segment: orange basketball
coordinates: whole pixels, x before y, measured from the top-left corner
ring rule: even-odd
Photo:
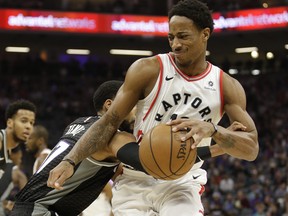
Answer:
[[[140,162],[147,173],[154,177],[158,179],[168,180],[172,180],[177,179],[184,175],[191,169],[194,164],[196,159],[197,153],[196,149],[191,150],[191,146],[193,142],[193,138],[185,141],[181,141],[180,137],[187,133],[187,131],[172,132],[172,127],[164,124],[159,124],[161,125],[156,126],[143,136],[140,144],[139,153]]]

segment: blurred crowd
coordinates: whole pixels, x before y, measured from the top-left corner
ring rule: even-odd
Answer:
[[[288,149],[288,117],[287,113],[288,101],[288,79],[287,68],[283,68],[288,63],[286,58],[286,64],[270,68],[271,72],[257,76],[247,75],[237,75],[236,77],[242,84],[247,94],[247,108],[254,120],[259,131],[260,153],[255,162],[246,162],[227,156],[210,159],[204,164],[209,176],[203,201],[208,215],[214,216],[282,216],[288,213],[287,181],[288,165],[287,157]],[[36,124],[42,124],[50,131],[49,148],[53,147],[67,124],[79,116],[93,115],[92,100],[92,95],[97,86],[105,80],[124,78],[126,65],[116,62],[97,60],[89,59],[82,63],[72,58],[66,62],[46,62],[38,58],[34,59],[30,57],[24,56],[11,60],[5,59],[2,55],[0,65],[1,80],[0,85],[0,118],[1,128],[5,128],[4,115],[4,110],[11,101],[21,98],[29,99],[37,105],[37,119]],[[225,119],[220,123],[225,126],[229,122]]]
[[[82,64],[73,57],[66,62],[47,62],[39,58],[32,59],[30,55],[20,55],[13,60],[0,56],[0,63],[1,84],[0,93],[0,112],[4,114],[5,107],[13,100],[20,98],[27,98],[37,104],[37,121],[46,125],[52,135],[50,140],[54,143],[58,140],[62,132],[67,125],[77,117],[81,115],[93,115],[92,95],[98,85],[106,80],[112,79],[123,79],[124,73],[121,69],[121,65],[116,62],[109,66],[107,62],[100,60],[99,61],[89,60]],[[1,114],[1,125],[4,125],[4,116]]]
[[[288,117],[287,113],[288,101],[288,88],[286,84],[288,80],[288,75],[284,73],[278,74],[276,70],[275,73],[258,76],[243,76],[238,78],[246,90],[248,111],[255,121],[259,135],[260,152],[258,158],[253,162],[247,162],[235,159],[229,156],[219,157],[206,162],[205,165],[208,171],[208,183],[204,194],[206,207],[210,211],[209,215],[262,216],[280,216],[287,215],[288,201],[288,190],[287,186],[288,176],[288,162],[287,158],[288,148]]]
[[[139,14],[148,15],[167,15],[167,10],[175,3],[180,0],[144,0],[146,1],[140,0],[59,0],[24,0],[26,1],[18,0],[0,0],[0,8],[13,8],[30,9],[45,10],[68,11],[81,11],[86,12],[109,13]],[[209,7],[213,9],[214,12],[221,11],[226,11],[247,9],[256,8],[263,8],[263,3],[267,3],[269,7],[283,6],[288,4],[287,0],[277,0],[269,1],[259,0],[255,1],[245,0],[203,0],[203,2],[207,3]]]

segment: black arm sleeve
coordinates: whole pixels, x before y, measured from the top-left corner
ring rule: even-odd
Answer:
[[[139,156],[139,146],[136,142],[133,142],[129,143],[120,148],[117,153],[117,157],[121,162],[130,166],[138,170],[146,173],[146,172],[142,166]]]
[[[209,146],[206,146],[202,147],[197,147],[197,155],[198,157],[196,158],[196,162],[198,162],[201,160],[199,159],[204,160],[211,158],[212,154],[211,156],[210,148]]]

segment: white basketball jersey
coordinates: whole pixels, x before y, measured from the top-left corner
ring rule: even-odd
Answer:
[[[223,114],[222,76],[223,72],[222,70],[208,62],[208,66],[206,70],[197,76],[189,76],[185,74],[177,67],[172,55],[168,53],[166,54],[159,54],[157,57],[160,63],[161,67],[157,81],[154,87],[148,96],[137,103],[137,111],[134,131],[134,135],[139,138],[140,134],[145,134],[148,130],[160,123],[167,123],[172,117],[182,118],[197,119],[205,121],[209,121],[217,124],[220,120]],[[211,144],[211,138],[205,138],[200,142],[199,146],[206,146]]]

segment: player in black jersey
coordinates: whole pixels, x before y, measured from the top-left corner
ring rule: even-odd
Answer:
[[[64,156],[67,155],[74,145],[93,123],[99,119],[108,109],[122,83],[121,81],[108,81],[99,86],[94,94],[93,99],[94,106],[97,113],[97,116],[80,117],[66,127],[62,136],[57,144],[49,155],[34,175],[29,180],[25,187],[16,195],[16,202],[12,211],[12,216],[49,215],[54,215],[75,216],[79,214],[95,200],[108,182],[113,176],[119,164],[119,162],[115,156],[119,149],[125,144],[138,146],[133,135],[126,132],[122,132],[118,131],[110,141],[110,147],[87,158],[75,166],[73,176],[66,181],[61,190],[58,190],[47,186],[47,181],[50,171],[63,160]],[[128,122],[124,121],[125,129]],[[66,161],[69,166],[72,161]],[[136,161],[138,160],[136,155]]]
[[[18,187],[23,188],[27,181],[25,174],[19,169],[14,168],[15,165],[12,161],[11,154],[13,149],[15,149],[21,142],[25,142],[29,136],[32,132],[36,114],[36,109],[35,105],[31,102],[26,100],[21,99],[10,103],[5,112],[6,128],[1,130],[0,131],[0,215],[4,215],[4,211],[2,207],[2,203],[7,202],[7,199],[12,188],[17,185]]]

